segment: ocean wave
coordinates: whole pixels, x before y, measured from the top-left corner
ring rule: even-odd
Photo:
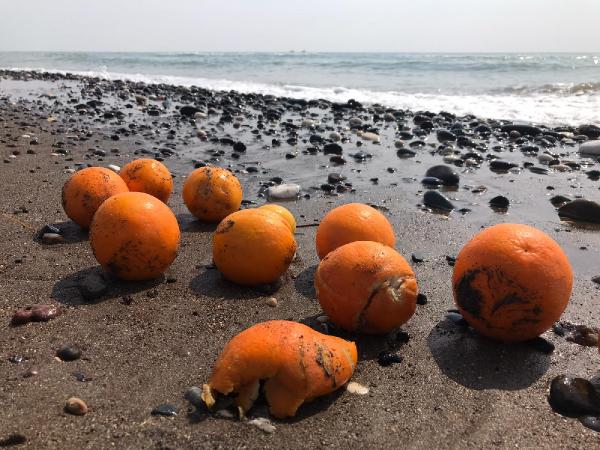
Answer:
[[[218,91],[233,91],[302,99],[322,99],[334,102],[346,102],[351,99],[367,104],[379,104],[393,108],[413,110],[446,111],[461,115],[472,114],[479,117],[523,121],[553,125],[592,123],[600,124],[600,83],[560,84],[537,87],[512,87],[485,94],[460,94],[418,93],[395,91],[380,91],[339,86],[320,87],[285,84],[273,84],[245,81],[236,81],[224,79],[195,78],[167,75],[154,75],[112,72],[106,70],[88,71],[46,70],[42,68],[6,68],[10,70],[36,71],[63,74],[69,73],[86,77],[95,77],[107,80],[124,80],[154,84],[165,84],[183,86],[195,86]]]

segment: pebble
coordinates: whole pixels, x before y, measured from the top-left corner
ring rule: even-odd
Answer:
[[[81,399],[77,397],[72,397],[67,400],[65,407],[65,412],[69,413],[69,414],[81,416],[86,414],[88,411],[88,407],[85,402]]]
[[[359,134],[361,138],[367,140],[371,141],[375,143],[380,143],[380,136],[377,134],[369,132],[366,132]]]
[[[449,212],[455,209],[454,205],[443,195],[436,191],[427,191],[423,197],[423,204],[430,208]]]
[[[403,360],[402,356],[401,356],[397,354],[386,351],[383,351],[379,353],[378,358],[378,362],[381,366],[385,367],[389,366],[393,364],[401,363]]]
[[[582,346],[595,347],[598,345],[598,337],[599,329],[579,324],[575,324],[565,321],[559,321],[552,326],[552,331],[559,336],[564,337],[567,341],[575,343]]]
[[[339,142],[342,138],[341,134],[336,132],[332,132],[329,134],[329,138],[333,141],[336,142]]]
[[[13,315],[11,322],[14,325],[19,325],[31,322],[46,322],[60,315],[60,310],[57,306],[50,304],[38,304],[19,309]]]
[[[398,149],[403,149],[405,146],[405,142],[401,140],[397,140],[394,142],[394,146]]]
[[[600,155],[600,140],[593,140],[582,143],[579,148],[579,152],[583,154],[590,155]]]
[[[202,398],[202,389],[198,387],[194,386],[191,387],[185,392],[184,397],[189,403],[198,408],[204,407],[204,402]]]
[[[107,166],[107,168],[115,172],[115,173],[119,173],[121,171],[121,167],[117,165],[111,164]]]
[[[265,305],[272,307],[276,307],[278,306],[278,302],[276,298],[272,297],[267,299],[266,299],[265,303],[267,304]]]
[[[508,199],[509,198],[507,198],[503,196],[497,196],[493,198],[489,201],[489,203],[490,207],[495,210],[504,212],[507,211],[510,203]]]
[[[570,198],[560,195],[556,195],[558,196],[553,196],[550,200],[551,203],[557,208],[563,205],[572,201]]]
[[[167,404],[162,404],[154,408],[151,412],[151,414],[156,416],[157,415],[161,416],[172,417],[177,416],[178,412],[178,408],[171,404],[169,404],[165,403]]]
[[[439,130],[437,133],[437,137],[438,141],[442,143],[452,141],[456,141],[457,138],[455,134],[447,130]]]
[[[405,148],[402,148],[397,151],[397,156],[401,158],[405,158],[412,157],[416,156],[416,152],[413,151]]]
[[[248,424],[253,426],[268,434],[272,434],[276,431],[276,427],[266,418],[262,417],[258,417],[248,421]]]
[[[343,149],[339,144],[335,143],[329,143],[324,145],[323,149],[323,153],[327,155],[328,154],[342,155],[343,153]]]
[[[58,349],[56,355],[63,361],[73,361],[79,359],[81,356],[81,351],[77,348],[69,345],[65,345]]]
[[[366,395],[370,392],[368,387],[353,381],[349,381],[346,386],[346,390],[350,393],[360,395]]]
[[[600,396],[591,382],[585,379],[563,375],[559,375],[552,380],[548,400],[553,410],[562,415],[570,417],[574,417],[596,415],[600,415]]]
[[[332,184],[337,184],[342,182],[346,180],[348,178],[347,177],[338,173],[332,173],[328,174],[328,182]]]
[[[297,199],[299,195],[300,191],[300,186],[296,184],[280,184],[282,185],[272,186],[268,188],[267,193],[268,198],[274,200],[288,200]]]
[[[559,217],[579,221],[593,223],[600,223],[600,204],[589,200],[581,199],[577,199],[558,207],[558,213]]]
[[[517,167],[517,164],[501,160],[496,160],[491,161],[489,166],[491,170],[496,171],[507,171],[512,168]]]
[[[444,185],[451,186],[457,186],[459,183],[459,176],[451,167],[443,165],[438,165],[431,167],[426,171],[425,176],[430,177],[436,178],[442,181]]]
[[[426,295],[422,293],[419,293],[417,296],[416,303],[419,305],[425,305],[428,303],[428,299]]]

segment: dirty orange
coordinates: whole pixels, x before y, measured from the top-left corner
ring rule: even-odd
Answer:
[[[274,283],[286,272],[294,257],[296,250],[296,242],[289,228],[279,215],[271,212],[265,212],[258,209],[249,209],[236,212],[228,216],[219,223],[213,238],[213,259],[216,266],[226,278],[236,283],[246,285],[256,285]]]
[[[95,257],[105,270],[124,280],[145,280],[157,278],[168,268],[177,256],[180,238],[180,231],[176,217],[167,205],[153,196],[139,192],[127,192],[111,197],[101,205],[93,219],[90,229],[90,241]]]
[[[316,236],[316,247],[319,258],[323,259],[328,253],[345,244],[355,241],[375,241],[393,247],[396,241],[393,228],[385,216],[371,206],[360,203],[349,203],[335,208],[327,213],[319,225]]]
[[[62,202],[63,208],[68,217],[84,229],[88,228],[96,211],[105,200],[113,195],[125,192],[129,190],[126,184],[118,174],[106,168],[98,167],[89,167],[81,170],[73,174],[65,183],[62,190]]]
[[[486,228],[469,241],[462,249],[457,258],[452,279],[455,302],[464,318],[476,331],[485,336],[507,342],[528,340],[538,336],[548,329],[558,320],[568,304],[573,284],[573,272],[567,256],[555,241],[542,231],[526,225],[505,223]]]
[[[165,165],[158,161],[151,159],[137,159],[125,165],[119,173],[127,185],[130,191],[135,192],[143,192],[151,195],[166,203],[170,198],[173,188],[173,181],[171,173]]]
[[[228,395],[237,394],[235,401],[243,415],[250,409],[259,394],[260,382],[264,380],[264,392],[272,415],[278,418],[293,417],[303,403],[332,392],[342,386],[351,378],[357,363],[357,351],[355,343],[336,337],[322,334],[300,323],[288,321],[276,320],[257,324],[243,331],[231,339],[217,359],[208,383],[203,386],[203,399],[209,408],[214,406],[217,394]]]
[[[315,287],[320,305],[331,321],[347,330],[373,334],[387,333],[407,322],[415,312],[418,287],[414,272],[406,260],[396,250],[380,243],[369,241],[355,241],[337,248],[326,256],[320,263],[315,274]]]
[[[184,184],[183,193],[184,202],[191,213],[202,221],[215,222],[220,221],[228,215],[240,209],[243,193],[241,184],[235,175],[228,170],[217,167],[212,167],[206,166],[195,170],[190,174]]]

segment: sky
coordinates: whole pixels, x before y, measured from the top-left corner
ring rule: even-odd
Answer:
[[[466,52],[600,52],[600,0],[277,0],[32,0],[0,0],[0,51],[290,51]]]

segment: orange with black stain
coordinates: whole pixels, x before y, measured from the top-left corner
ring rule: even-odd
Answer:
[[[157,278],[169,267],[176,257],[179,248],[180,232],[176,217],[167,205],[150,194],[136,192],[128,192],[111,197],[100,206],[92,222],[90,229],[90,241],[95,257],[105,270],[124,280],[145,280]]]
[[[241,184],[235,175],[228,170],[217,167],[212,167],[206,166],[195,170],[190,174],[184,184],[183,193],[183,199],[189,211],[195,216],[201,220],[211,222],[215,222],[220,221],[227,216],[240,208],[243,195]]]
[[[394,247],[396,240],[393,228],[385,216],[371,206],[360,203],[348,203],[333,209],[325,216],[319,225],[316,236],[316,248],[319,258],[322,259],[330,252],[341,246],[354,241],[373,241]]]
[[[560,318],[568,303],[573,285],[573,272],[567,256],[554,240],[538,229],[526,225],[506,223],[493,226],[482,231],[464,246],[457,258],[452,279],[455,303],[466,321],[482,335],[503,341],[523,341],[535,338],[551,327]]]
[[[280,216],[273,212],[256,209],[248,209],[236,212],[228,216],[219,223],[213,238],[213,259],[216,266],[226,278],[238,284],[251,285],[269,284],[275,282],[286,272],[294,257],[296,250],[296,242],[288,226]]]
[[[235,401],[243,413],[249,410],[259,394],[260,382],[264,380],[264,393],[272,415],[278,418],[293,417],[303,403],[332,392],[342,386],[351,378],[357,363],[357,351],[355,343],[336,337],[322,334],[302,324],[289,321],[275,320],[257,324],[240,333],[230,340],[220,355],[213,369],[209,382],[203,388],[203,398],[208,407],[212,407],[215,403],[216,392],[224,395],[237,394]]]
[[[68,217],[84,229],[89,228],[92,219],[97,210],[104,201],[110,197],[117,194],[129,191],[127,185],[119,175],[108,169],[100,167],[89,167],[81,170],[73,174],[65,183],[62,190],[62,205],[64,210]]]
[[[135,192],[143,192],[151,195],[166,203],[169,199],[173,189],[173,180],[170,172],[165,165],[158,161],[151,159],[137,159],[125,165],[120,171],[120,175],[127,185],[130,191]]]
[[[315,274],[315,287],[319,303],[332,322],[347,330],[373,334],[387,333],[407,322],[415,312],[418,287],[414,272],[406,260],[396,250],[380,243],[368,241],[355,241],[340,247],[329,253],[320,263]]]

